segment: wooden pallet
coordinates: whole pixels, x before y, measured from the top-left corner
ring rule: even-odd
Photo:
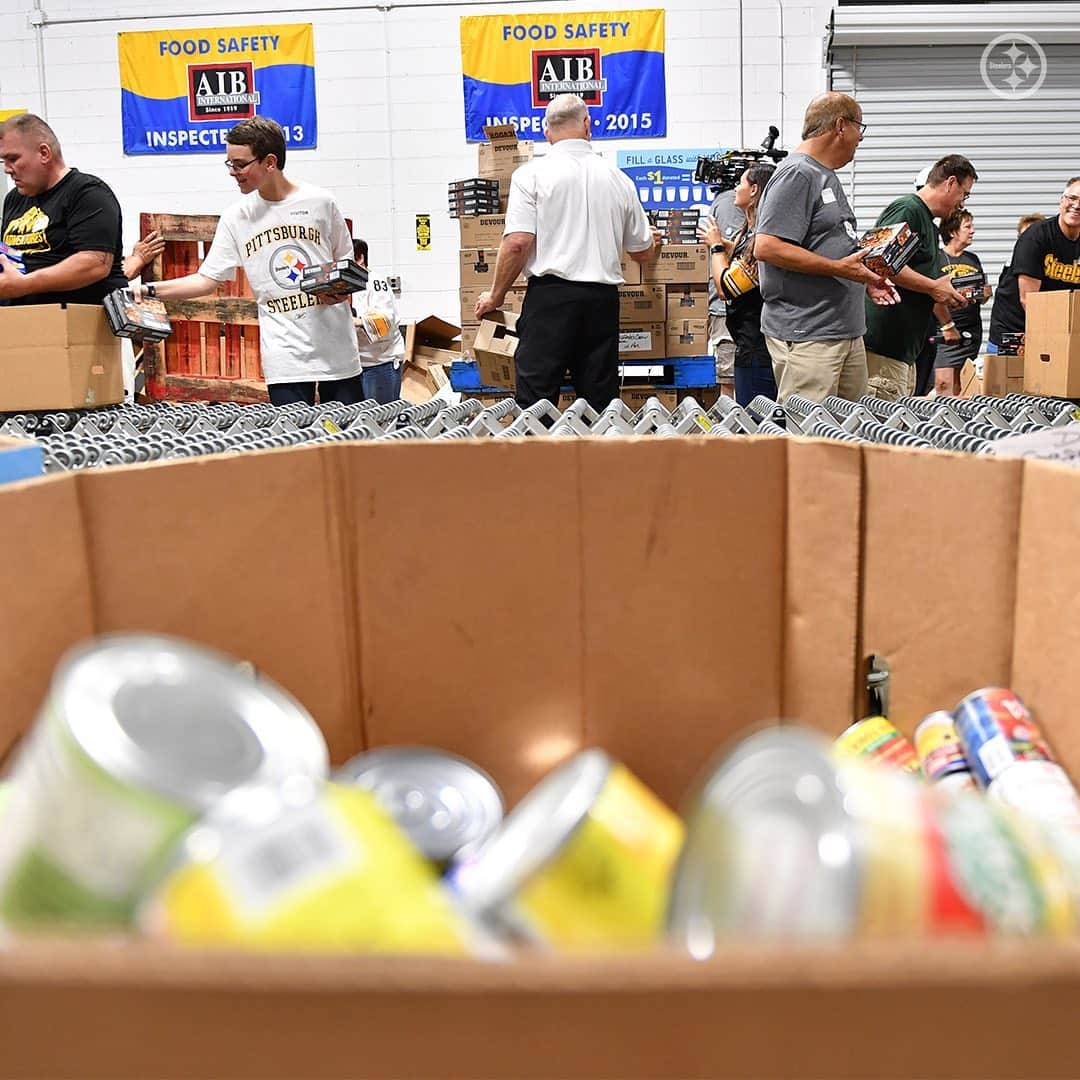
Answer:
[[[234,281],[223,283],[216,296],[186,301],[166,301],[175,332],[164,342],[143,345],[143,362],[148,396],[153,400],[209,400],[247,402],[266,401],[268,397],[261,367],[257,307],[243,272],[238,270]],[[156,230],[166,239],[165,249],[144,272],[143,281],[167,280],[196,272],[211,244],[218,222],[218,215],[140,214],[140,236]]]

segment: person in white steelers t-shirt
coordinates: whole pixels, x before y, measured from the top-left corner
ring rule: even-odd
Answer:
[[[353,312],[362,369],[363,397],[384,404],[392,402],[400,397],[404,356],[404,341],[401,333],[397,306],[390,282],[387,278],[369,272],[367,292],[353,297]],[[354,260],[361,266],[368,270],[368,243],[358,238],[352,241]]]
[[[344,219],[330,192],[309,184],[289,182],[283,171],[286,149],[282,127],[264,116],[238,122],[227,134],[226,167],[244,197],[222,213],[211,248],[197,274],[140,287],[143,293],[168,300],[190,299],[214,293],[221,282],[234,278],[237,267],[244,270],[258,305],[262,365],[272,403],[279,406],[299,401],[314,403],[317,388],[320,401],[358,402],[363,397],[360,358],[347,297],[314,296],[299,290],[303,267],[353,257],[352,241]]]

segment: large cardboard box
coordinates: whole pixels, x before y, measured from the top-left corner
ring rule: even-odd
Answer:
[[[504,311],[497,311],[489,314],[482,320],[473,343],[473,354],[478,367],[482,385],[514,390],[516,383],[514,356],[518,342],[516,331],[517,315]]]
[[[19,305],[0,308],[0,411],[9,411],[87,408],[122,402],[124,396],[120,340],[111,333],[103,307],[96,305]]]
[[[666,285],[666,317],[669,322],[681,319],[695,319],[699,320],[708,318],[708,289],[706,284],[700,285]]]
[[[709,355],[708,340],[708,319],[690,319],[684,318],[667,322],[666,343],[666,356],[670,358],[696,357]]]
[[[690,245],[666,245],[659,248],[649,262],[642,264],[642,281],[648,283],[679,284],[705,284],[708,276],[708,254],[705,244],[694,244]]]
[[[624,285],[619,288],[619,313],[620,323],[643,323],[664,322],[666,315],[664,287],[657,285]]]
[[[478,176],[507,180],[519,166],[532,160],[534,148],[531,142],[519,143],[516,129],[510,124],[484,126],[484,132],[489,141],[478,146]],[[504,195],[502,183],[500,184],[500,194]]]
[[[1071,398],[1080,397],[1080,290],[1059,290],[1047,292],[1028,293],[1026,304],[1024,382],[1026,393]]]
[[[458,219],[460,230],[460,245],[461,249],[478,248],[499,248],[505,226],[505,214],[490,215],[464,216]]]
[[[498,245],[488,248],[464,249],[459,252],[460,280],[461,288],[477,287],[482,290],[490,288],[494,280],[498,251]],[[526,277],[521,272],[510,286],[524,288],[526,284]]]
[[[642,273],[641,264],[633,260],[627,253],[623,252],[621,256],[621,269],[624,282],[624,285],[639,285],[642,281]]]
[[[1080,730],[1069,672],[1080,649],[1080,623],[1068,598],[1080,595],[1080,472],[1059,465],[828,442],[766,439],[595,440],[331,445],[58,476],[0,488],[0,566],[6,570],[0,596],[0,755],[30,726],[61,653],[94,632],[145,630],[182,634],[247,659],[298,697],[321,723],[337,764],[362,749],[403,742],[440,746],[476,761],[493,774],[512,805],[552,767],[585,746],[603,746],[676,807],[713,753],[749,726],[791,717],[836,734],[859,713],[855,690],[866,653],[883,655],[892,670],[892,718],[907,735],[925,714],[984,684],[1011,683],[1033,707],[1066,768],[1080,768]],[[938,940],[759,948],[731,943],[707,964],[674,954],[518,956],[504,963],[175,950],[108,939],[9,941],[0,955],[1,1072],[8,1076],[267,1078],[547,1076],[879,1077],[1032,1077],[1076,1075],[1075,1012],[1080,995],[1080,942]],[[980,1021],[977,1037],[961,1039],[938,1019],[958,1005]],[[679,595],[724,597],[695,607],[692,618],[658,618]],[[927,581],[927,550],[966,572]],[[462,603],[462,577],[446,568],[478,566],[484,581]],[[154,552],[155,574],[132,574],[131,551]],[[438,558],[432,558],[432,513],[439,517]],[[416,678],[416,641],[424,641],[423,678]]]
[[[629,360],[663,359],[665,355],[665,322],[660,322],[621,325],[619,331],[619,360]]]

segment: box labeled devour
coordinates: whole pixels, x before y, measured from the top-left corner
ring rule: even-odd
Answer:
[[[124,397],[120,340],[111,332],[104,308],[98,305],[57,305],[0,306],[0,411],[91,408],[121,402]]]

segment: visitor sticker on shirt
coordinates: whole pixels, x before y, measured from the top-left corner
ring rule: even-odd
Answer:
[[[827,187],[822,190],[822,199],[823,203],[828,204],[834,203],[836,199],[835,193],[829,188]]]

